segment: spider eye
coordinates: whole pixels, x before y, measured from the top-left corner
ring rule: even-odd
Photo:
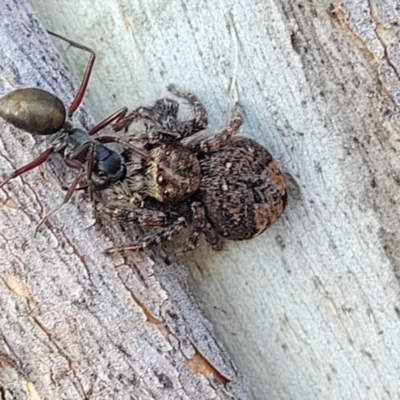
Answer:
[[[168,183],[167,182],[163,174],[161,173],[159,173],[157,177],[157,183],[162,186],[164,186]]]
[[[168,190],[164,190],[163,193],[164,197],[169,197],[170,193]]]

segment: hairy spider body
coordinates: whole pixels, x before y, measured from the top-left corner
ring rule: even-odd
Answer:
[[[214,136],[196,140],[190,136],[206,128],[207,122],[205,109],[194,95],[181,92],[174,88],[169,88],[174,94],[189,101],[194,110],[194,118],[184,122],[178,119],[178,103],[170,99],[161,99],[151,108],[139,108],[117,123],[116,130],[128,130],[133,122],[144,118],[148,123],[143,134],[127,134],[125,141],[142,141],[142,147],[148,150],[157,164],[153,165],[151,160],[136,161],[133,153],[128,152],[127,172],[125,180],[96,192],[101,202],[100,209],[122,222],[131,222],[153,229],[152,233],[135,244],[107,249],[108,253],[143,250],[173,239],[191,225],[191,230],[186,240],[174,253],[178,255],[197,248],[201,234],[215,250],[222,250],[221,237],[233,240],[248,240],[258,235],[276,221],[283,212],[287,201],[286,188],[283,177],[276,163],[266,149],[252,139],[234,135],[243,123],[243,112],[238,104],[234,107],[231,119],[224,129]],[[169,197],[163,191],[167,186]]]
[[[194,118],[183,122],[178,119],[179,103],[171,99],[166,98],[158,100],[152,108],[140,107],[119,120],[114,126],[115,131],[123,130],[129,134],[123,138],[125,143],[131,143],[142,148],[150,157],[146,159],[143,157],[139,159],[131,152],[126,152],[130,173],[120,187],[125,194],[121,197],[132,195],[131,204],[142,204],[143,199],[148,196],[163,203],[176,203],[184,200],[191,196],[199,187],[201,175],[200,165],[196,154],[190,146],[185,146],[181,141],[207,127],[207,114],[205,108],[193,94],[182,92],[172,87],[169,89],[177,96],[185,99],[193,109]],[[131,124],[139,120],[146,120],[150,125],[146,124],[144,133],[139,134],[134,130],[130,132]],[[105,191],[101,196],[107,200],[109,191]],[[116,195],[111,191],[111,202],[115,201]]]
[[[200,161],[202,177],[198,192],[195,197],[203,204],[206,211],[207,218],[217,233],[225,238],[233,240],[248,240],[260,234],[275,221],[283,213],[287,200],[285,183],[277,165],[267,150],[255,141],[244,137],[236,136],[216,151],[204,154]]]
[[[175,144],[165,144],[156,147],[149,152],[152,158],[158,162],[154,163],[151,159],[148,163],[150,166],[147,171],[150,175],[147,187],[147,194],[159,201],[173,203],[184,200],[197,190],[200,184],[200,179],[201,173],[200,164],[195,154],[181,145]]]

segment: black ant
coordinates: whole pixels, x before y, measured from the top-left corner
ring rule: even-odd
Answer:
[[[31,162],[15,171],[6,179],[0,183],[0,189],[11,180],[37,167],[46,161],[55,151],[62,155],[67,166],[81,171],[71,184],[61,205],[51,212],[52,214],[70,199],[86,171],[86,177],[90,200],[93,200],[92,187],[93,176],[96,180],[96,186],[100,187],[120,181],[125,178],[126,168],[123,156],[103,145],[109,143],[120,143],[148,161],[150,157],[147,152],[113,136],[92,137],[110,124],[123,118],[127,112],[127,108],[122,108],[106,118],[88,131],[74,127],[68,120],[81,104],[86,91],[96,57],[95,52],[91,49],[57,34],[47,31],[52,35],[65,41],[70,45],[90,53],[90,57],[82,81],[75,97],[67,112],[64,103],[54,94],[39,88],[24,88],[15,90],[0,98],[0,117],[20,129],[36,135],[51,135],[59,133],[53,140],[52,146]],[[39,225],[50,215],[48,214]]]

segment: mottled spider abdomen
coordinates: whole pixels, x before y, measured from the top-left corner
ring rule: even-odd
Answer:
[[[200,160],[202,178],[199,190],[199,197],[206,210],[206,214],[208,219],[217,233],[226,238],[233,240],[245,240],[253,238],[261,233],[279,218],[283,212],[287,202],[286,186],[283,176],[273,158],[265,148],[253,140],[248,138],[238,136],[232,138],[223,146],[215,151],[203,154]]]

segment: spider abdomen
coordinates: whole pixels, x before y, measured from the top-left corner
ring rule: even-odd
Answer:
[[[233,138],[217,151],[206,153],[200,162],[202,173],[202,179],[199,190],[199,196],[206,210],[206,215],[216,232],[223,237],[233,240],[248,240],[260,234],[278,219],[283,212],[287,202],[286,186],[283,176],[273,158],[265,148],[253,140],[248,138],[238,136]]]

